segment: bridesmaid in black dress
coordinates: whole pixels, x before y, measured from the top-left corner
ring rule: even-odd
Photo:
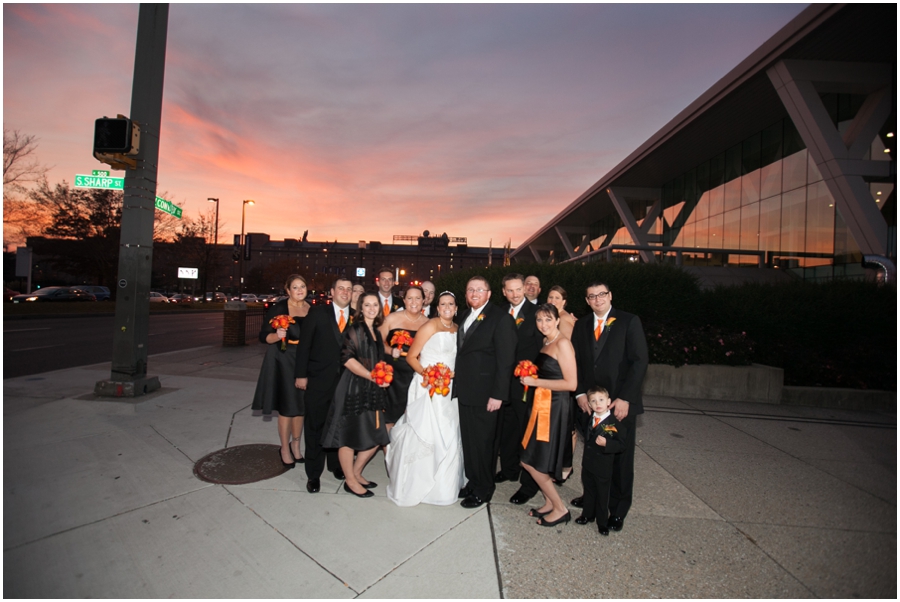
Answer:
[[[530,516],[538,517],[538,525],[549,526],[569,522],[571,516],[550,478],[562,479],[564,449],[571,436],[569,429],[569,414],[571,410],[569,395],[577,387],[577,367],[574,349],[570,341],[561,335],[559,328],[560,319],[557,308],[549,303],[539,306],[536,314],[537,328],[544,336],[544,344],[536,362],[539,370],[538,377],[521,377],[521,384],[535,388],[532,411],[523,441],[524,450],[521,455],[521,463],[539,486],[545,498],[544,506],[529,511]]]
[[[293,274],[286,279],[285,290],[289,298],[273,305],[267,313],[259,337],[260,342],[268,345],[261,369],[251,409],[262,410],[263,415],[270,415],[274,409],[278,414],[277,428],[281,445],[281,460],[285,467],[293,468],[296,462],[304,462],[300,449],[300,440],[305,412],[304,391],[296,388],[294,373],[296,351],[302,323],[309,310],[309,305],[306,301],[307,287],[305,279],[301,275]],[[275,329],[268,322],[277,315],[289,315],[296,321],[286,329]],[[287,342],[286,351],[281,351],[282,338]]]
[[[360,497],[370,497],[374,494],[368,490],[378,485],[362,477],[362,471],[379,447],[389,443],[384,414],[387,383],[379,386],[371,375],[374,366],[383,359],[383,342],[378,328],[383,317],[378,295],[374,292],[361,294],[355,318],[344,331],[341,358],[345,368],[337,385],[332,404],[329,408],[321,442],[322,448],[338,448],[338,458],[345,476],[344,490]]]
[[[409,386],[414,376],[414,372],[407,362],[406,355],[409,349],[409,345],[404,345],[399,351],[396,346],[392,347],[390,343],[395,333],[406,330],[413,338],[420,327],[429,322],[422,312],[424,301],[424,293],[421,287],[413,285],[406,290],[404,297],[404,310],[390,313],[379,328],[384,342],[385,354],[385,361],[394,367],[394,379],[388,390],[388,403],[386,413],[386,418],[388,430],[392,428],[395,422],[405,413],[408,397]]]

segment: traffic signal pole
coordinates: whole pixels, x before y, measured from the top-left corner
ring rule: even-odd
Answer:
[[[131,397],[146,394],[160,387],[159,378],[147,376],[150,283],[153,252],[153,233],[162,102],[169,4],[140,4],[130,118],[141,126],[141,142],[136,169],[126,169],[121,227],[111,378],[96,383],[95,394],[104,396]]]

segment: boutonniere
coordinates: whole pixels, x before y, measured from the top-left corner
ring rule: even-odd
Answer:
[[[348,322],[348,326],[353,324],[354,320],[354,316],[350,314]]]
[[[525,320],[523,319],[525,318],[520,317],[515,320],[515,323],[518,328]]]
[[[393,311],[397,311],[400,307],[398,304],[394,304],[392,312]]]
[[[484,313],[480,314],[476,317],[475,321],[479,322],[483,321],[484,317]]]
[[[601,427],[604,433],[608,433],[609,434],[613,433],[617,433],[617,429],[616,429],[615,425],[607,424],[601,424]]]
[[[616,318],[614,317],[610,317],[605,321],[604,325],[605,329],[609,329],[616,320]]]

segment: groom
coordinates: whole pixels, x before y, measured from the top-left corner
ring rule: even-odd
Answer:
[[[466,297],[469,308],[459,316],[458,348],[456,360],[453,397],[458,398],[464,466],[468,482],[460,492],[463,508],[476,508],[490,501],[495,490],[494,475],[495,464],[494,445],[499,410],[503,402],[508,401],[511,375],[514,369],[517,334],[514,320],[507,312],[489,303],[491,293],[489,284],[482,276],[475,276],[467,282]]]

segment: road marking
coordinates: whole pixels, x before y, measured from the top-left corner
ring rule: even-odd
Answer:
[[[23,332],[36,331],[49,330],[52,328],[48,327],[45,327],[41,328],[32,328],[24,329],[8,330],[4,330],[4,334],[9,333]]]
[[[60,346],[63,346],[61,345],[49,345],[47,346],[43,346],[27,348],[13,350],[13,352],[18,352],[35,350],[44,349]]]

